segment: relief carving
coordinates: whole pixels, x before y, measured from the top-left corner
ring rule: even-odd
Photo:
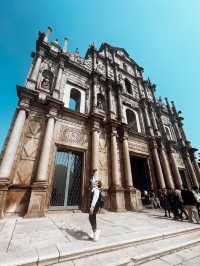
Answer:
[[[87,133],[83,130],[77,131],[77,129],[75,128],[63,126],[61,126],[60,131],[60,135],[59,139],[60,141],[70,145],[73,144],[75,145],[87,147],[88,141],[88,137]]]
[[[13,184],[29,185],[31,182],[33,169],[34,165],[34,161],[25,160],[21,160],[18,164],[17,167],[13,182]]]
[[[42,131],[43,126],[42,125],[41,118],[32,118],[28,123],[26,130],[21,152],[20,159],[17,163],[17,166],[14,174],[14,178],[13,183],[16,184],[29,185],[33,174],[34,164],[36,160],[39,146],[39,143]]]
[[[176,160],[177,166],[180,168],[185,168],[185,166],[182,158],[180,154],[179,153],[175,153],[174,156]]]
[[[149,154],[149,151],[147,143],[140,141],[142,140],[134,139],[130,139],[128,142],[129,150],[130,150],[136,153]]]

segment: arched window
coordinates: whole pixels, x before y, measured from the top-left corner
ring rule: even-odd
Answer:
[[[52,84],[53,80],[53,74],[52,72],[48,70],[44,70],[42,73],[42,78],[41,87],[46,90],[51,91]]]
[[[70,93],[69,108],[70,109],[74,111],[80,112],[80,105],[81,99],[81,95],[80,91],[76,90],[77,89],[72,88]]]
[[[100,93],[98,93],[97,96],[97,108],[104,111],[106,110],[105,105],[105,100],[104,96]]]
[[[125,79],[125,83],[126,91],[130,94],[132,94],[132,87],[130,81],[127,79]]]
[[[133,130],[138,132],[139,131],[138,128],[137,120],[136,115],[134,112],[128,109],[126,111],[127,123],[129,128]]]

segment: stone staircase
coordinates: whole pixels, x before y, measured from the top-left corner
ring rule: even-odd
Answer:
[[[40,266],[44,265],[75,266],[128,266],[135,265],[150,266],[185,265],[189,266],[196,265],[200,265],[200,226],[196,224],[191,224],[186,221],[182,222],[164,218],[162,212],[152,211],[144,212],[109,213],[98,215],[98,228],[102,229],[100,240],[96,243],[87,237],[91,229],[88,220],[88,214],[80,213],[61,213],[51,214],[47,217],[31,219],[12,218],[6,219],[0,221],[0,266]],[[196,259],[195,263],[189,261],[189,264],[183,264],[191,259]]]
[[[94,243],[90,246],[84,247],[84,245],[77,250],[76,247],[71,246],[71,249],[63,246],[59,246],[60,253],[59,262],[53,265],[67,265],[65,266],[72,265],[80,266],[91,265],[100,266],[104,265],[109,266],[120,266],[141,265],[161,257],[187,249],[198,246],[199,244],[199,257],[200,255],[200,231],[199,227],[194,229],[184,230],[177,232],[167,234],[159,235],[155,234],[151,236],[140,238],[132,238],[131,233],[126,239],[120,240],[118,236],[112,238],[112,242],[109,241],[105,244],[98,243]],[[164,260],[161,265],[165,265]],[[51,265],[51,264],[41,264],[44,265]],[[200,260],[199,263],[200,266]]]

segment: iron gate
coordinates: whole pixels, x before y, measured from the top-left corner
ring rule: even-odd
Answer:
[[[82,162],[82,153],[71,151],[57,151],[55,161],[55,168],[51,198],[50,205],[53,206],[70,208],[74,207],[76,208],[80,206],[81,184]]]

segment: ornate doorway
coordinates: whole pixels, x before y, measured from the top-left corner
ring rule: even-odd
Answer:
[[[53,179],[52,191],[50,203],[50,207],[63,208],[79,208],[80,206],[81,186],[82,166],[83,154],[79,152],[73,151],[67,151],[59,150],[56,152],[55,165],[55,169]]]

